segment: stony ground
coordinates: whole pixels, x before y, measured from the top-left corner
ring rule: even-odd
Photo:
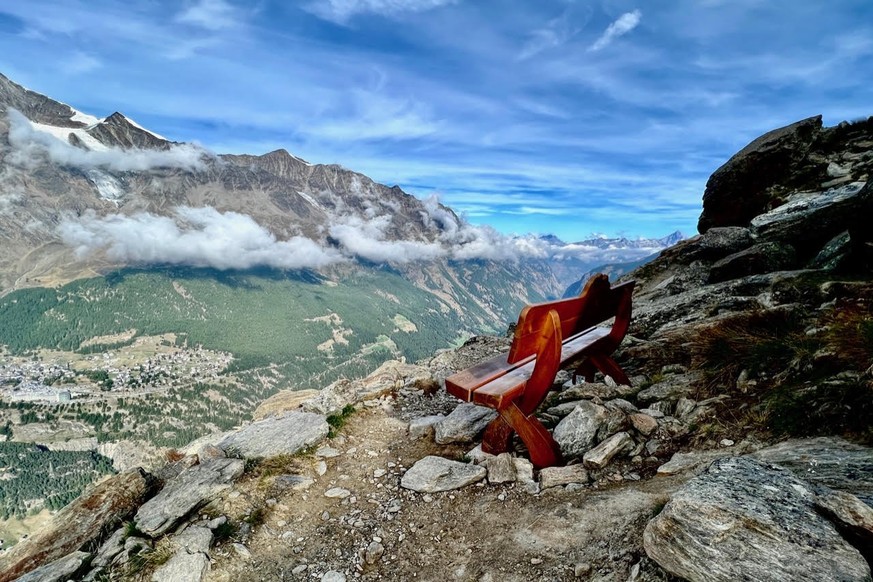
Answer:
[[[435,445],[432,439],[410,440],[402,416],[440,407],[440,396],[430,402],[409,400],[358,412],[319,455],[300,456],[253,469],[222,499],[206,509],[211,515],[220,514],[248,523],[237,534],[211,551],[213,563],[206,581],[320,579],[326,572],[335,571],[360,580],[563,580],[570,579],[627,580],[630,570],[642,557],[642,530],[650,518],[661,509],[682,478],[668,477],[612,485],[605,488],[553,488],[531,496],[520,484],[494,485],[483,482],[460,490],[422,495],[399,487],[400,476],[416,461],[430,454],[460,458],[470,447]],[[315,481],[302,491],[282,486],[285,473],[307,475]]]

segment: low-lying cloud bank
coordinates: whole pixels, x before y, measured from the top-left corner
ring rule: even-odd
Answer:
[[[79,168],[85,170],[99,168],[121,171],[144,171],[156,168],[176,168],[192,171],[205,169],[205,159],[212,155],[202,148],[188,144],[172,145],[168,150],[108,148],[104,150],[84,150],[63,141],[53,135],[36,129],[26,117],[15,109],[9,109],[8,113],[9,125],[9,141],[13,151],[5,159],[10,163],[21,167],[34,168],[47,157],[50,161],[63,166]]]
[[[281,241],[247,215],[231,212],[222,213],[210,207],[199,208],[179,207],[171,218],[147,213],[98,217],[92,212],[76,219],[68,218],[58,227],[62,240],[74,248],[80,258],[98,251],[104,251],[109,259],[128,264],[169,264],[222,269],[245,269],[262,266],[284,269],[321,268],[343,259],[342,255],[334,249],[326,248],[308,238],[299,236]]]
[[[660,248],[614,249],[579,244],[559,246],[535,236],[512,237],[501,234],[489,227],[474,226],[458,218],[432,198],[424,201],[426,212],[425,221],[441,233],[436,240],[392,240],[386,235],[391,219],[385,215],[366,218],[351,215],[338,218],[328,227],[326,240],[317,241],[301,236],[280,240],[249,216],[233,212],[222,212],[210,207],[178,207],[170,217],[145,213],[98,216],[92,212],[80,217],[67,217],[59,227],[59,234],[66,244],[73,247],[80,259],[92,253],[104,253],[108,259],[127,264],[147,265],[168,264],[224,269],[245,269],[262,266],[284,269],[321,268],[340,262],[359,259],[377,263],[403,264],[442,259],[512,261],[531,259],[575,260],[594,266],[601,263],[636,260],[656,252]]]

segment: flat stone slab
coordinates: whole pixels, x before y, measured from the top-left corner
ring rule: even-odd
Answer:
[[[583,484],[587,484],[590,479],[588,472],[582,464],[576,464],[563,467],[549,467],[545,468],[540,471],[540,484],[543,489],[575,483]]]
[[[152,576],[152,582],[178,582],[182,581],[191,582],[199,582],[206,574],[209,568],[210,563],[209,558],[206,554],[201,552],[189,553],[183,550],[173,555],[167,562],[156,570]]]
[[[783,580],[808,581],[834,580],[867,582],[871,580],[870,568],[861,554],[842,537],[834,525],[816,510],[813,486],[799,479],[786,469],[768,465],[747,457],[717,459],[707,470],[690,481],[677,491],[661,513],[646,525],[643,538],[646,553],[668,572],[690,581],[730,582],[740,580],[777,581]]]
[[[278,417],[267,418],[248,425],[222,439],[217,446],[229,454],[239,455],[245,458],[263,458],[276,456],[282,454],[294,454],[307,447],[315,445],[328,436],[329,426],[324,416],[312,413],[292,411]]]
[[[414,464],[403,476],[401,480],[401,486],[414,491],[430,493],[458,489],[484,479],[488,471],[483,467],[451,460],[436,456],[427,456]]]
[[[190,468],[168,483],[160,493],[141,506],[134,520],[140,530],[153,537],[162,535],[180,523],[187,515],[216,497],[243,473],[244,461],[240,459],[226,458],[213,460]]]
[[[620,432],[613,435],[599,444],[594,448],[584,454],[583,460],[586,467],[596,469],[602,468],[609,464],[614,457],[621,453],[629,451],[633,448],[634,442],[630,435],[626,432]]]

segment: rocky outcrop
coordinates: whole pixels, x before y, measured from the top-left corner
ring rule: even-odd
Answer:
[[[86,552],[79,551],[72,553],[40,567],[18,578],[15,582],[64,582],[68,580],[75,579],[77,573],[82,571],[90,555]]]
[[[763,464],[750,458],[725,458],[716,461],[704,472],[675,493],[662,512],[647,525],[643,537],[646,553],[668,572],[689,581],[780,580],[845,580],[870,581],[870,568],[862,555],[841,536],[835,525],[816,511],[815,493],[811,485],[797,478],[787,470]]]
[[[271,396],[259,404],[253,413],[253,420],[259,420],[271,416],[280,416],[289,411],[295,411],[301,408],[303,403],[318,395],[320,391],[313,389],[307,389],[303,390],[282,390]]]
[[[769,132],[754,140],[713,173],[707,183],[703,198],[703,211],[698,224],[698,230],[703,233],[713,227],[748,225],[749,220],[769,209],[780,192],[793,179],[796,172],[805,165],[810,149],[822,131],[822,116],[815,116]],[[819,170],[823,176],[826,169],[826,163]]]
[[[154,485],[153,479],[141,470],[134,470],[108,478],[82,495],[58,513],[48,526],[32,537],[18,544],[0,558],[0,582],[9,582],[38,567],[76,551],[98,540],[131,515],[142,502],[152,493]]]
[[[155,537],[162,535],[177,525],[192,512],[206,503],[231,486],[231,482],[242,474],[245,462],[240,459],[216,459],[205,463],[193,466],[165,485],[163,490],[140,507],[134,519],[139,529],[150,536]]]
[[[447,416],[435,425],[435,441],[440,444],[472,442],[478,435],[482,433],[489,422],[496,418],[497,414],[494,410],[472,404],[466,403],[459,405]]]

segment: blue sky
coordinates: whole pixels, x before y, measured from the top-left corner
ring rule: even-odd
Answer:
[[[489,224],[504,232],[552,232],[571,242],[593,233],[659,236],[676,229],[693,234],[707,177],[727,158],[764,131],[819,113],[828,125],[873,114],[873,4],[866,0],[661,0],[328,0],[239,2],[231,0],[151,1],[0,0],[0,71],[21,84],[100,117],[118,110],[172,140],[198,142],[218,153],[263,153],[282,147],[314,163],[338,163],[423,197],[435,193],[474,223]]]

